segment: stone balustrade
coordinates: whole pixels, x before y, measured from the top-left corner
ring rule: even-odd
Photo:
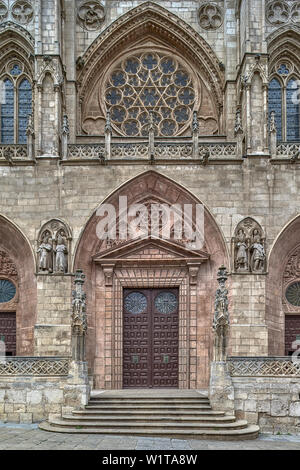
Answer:
[[[0,376],[67,376],[69,372],[70,358],[64,357],[4,357],[0,359]]]
[[[293,362],[291,356],[286,356],[282,357],[231,357],[228,359],[229,371],[232,377],[247,377],[251,376],[264,377],[282,377],[286,376],[291,377],[300,377],[300,358],[298,362]]]

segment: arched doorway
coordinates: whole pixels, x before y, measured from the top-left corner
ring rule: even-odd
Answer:
[[[36,319],[36,304],[37,300],[34,257],[29,243],[21,232],[13,223],[3,216],[0,216],[0,282],[2,286],[0,300],[0,316],[2,332],[1,334],[7,344],[6,348],[8,355],[33,355],[34,351],[34,326]]]
[[[300,286],[300,249],[299,243],[300,229],[300,216],[298,216],[286,225],[275,241],[269,256],[269,265],[268,269],[269,273],[266,283],[266,320],[268,325],[269,335],[269,355],[280,355],[280,356],[292,354],[292,344],[300,333],[300,304],[299,300]]]
[[[158,383],[153,377],[142,383],[130,378],[126,385],[141,386],[170,386],[182,388],[199,388],[208,386],[211,351],[211,326],[215,288],[215,274],[219,266],[228,260],[223,237],[214,219],[208,210],[204,207],[204,243],[201,249],[194,249],[185,243],[184,238],[175,241],[172,230],[169,240],[149,235],[145,237],[123,239],[117,230],[115,241],[99,240],[97,233],[97,228],[100,218],[95,211],[83,231],[76,250],[74,268],[83,269],[86,274],[87,308],[89,331],[87,342],[87,355],[94,372],[94,384],[96,388],[115,389],[126,387],[124,371],[130,361],[133,365],[131,369],[136,370],[135,365],[140,362],[139,351],[129,344],[130,358],[125,349],[126,338],[123,332],[130,326],[124,322],[130,311],[126,305],[126,298],[132,292],[150,299],[152,317],[157,317],[158,324],[152,323],[146,328],[149,332],[152,328],[162,331],[164,327],[162,318],[158,320],[159,314],[157,296],[170,296],[179,303],[174,310],[178,316],[177,332],[178,364],[176,381],[170,382],[162,380]],[[202,204],[191,193],[165,176],[154,171],[148,171],[127,182],[105,200],[105,204],[109,204],[119,213],[120,198],[126,198],[128,208],[137,205],[147,207],[155,205],[195,207]],[[170,364],[170,353],[162,348],[159,353],[159,361],[162,369],[169,369],[162,364]],[[153,336],[148,336],[146,341],[153,341]]]

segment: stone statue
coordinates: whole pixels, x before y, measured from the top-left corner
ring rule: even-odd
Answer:
[[[257,229],[254,229],[253,234],[253,243],[251,247],[252,254],[251,259],[251,268],[252,272],[259,272],[263,271],[265,263],[265,252],[263,244],[262,245],[261,240],[259,232]]]
[[[56,271],[59,272],[65,273],[68,271],[67,260],[66,254],[68,253],[67,250],[64,240],[61,235],[58,235],[58,238],[56,247],[54,251],[56,254],[55,264],[56,266]]]
[[[214,348],[214,361],[222,361],[226,360],[229,325],[228,298],[228,291],[225,285],[228,276],[226,268],[222,265],[219,269],[217,279],[219,283],[219,287],[216,292],[215,303],[215,309],[213,323],[213,328],[215,333]]]
[[[237,272],[238,271],[247,271],[249,270],[248,261],[248,246],[246,242],[246,237],[244,232],[241,228],[238,232],[237,236],[236,247],[237,250],[235,262]]]
[[[75,274],[75,289],[72,293],[73,298],[72,303],[71,325],[72,329],[72,356],[73,360],[78,361],[85,361],[85,338],[87,330],[86,302],[86,295],[83,290],[83,286],[85,278],[85,276],[81,270],[77,270]]]
[[[38,254],[39,252],[39,265],[38,267],[40,272],[46,272],[51,273],[53,272],[52,253],[52,242],[51,238],[46,235],[45,235],[42,242],[37,251]]]

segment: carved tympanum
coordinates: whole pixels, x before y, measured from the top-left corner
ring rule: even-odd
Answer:
[[[250,218],[247,218],[239,223],[235,231],[235,234],[232,240],[232,249],[234,260],[234,271],[238,272],[261,273],[265,272],[266,257],[265,252],[265,238],[261,227],[256,221]]]
[[[222,25],[223,21],[223,11],[217,4],[209,2],[211,3],[206,3],[200,6],[198,13],[199,20],[200,26],[204,29],[209,30],[213,30],[217,29]]]
[[[91,1],[86,1],[81,4],[78,9],[78,13],[77,15],[79,24],[85,29],[89,31],[94,31],[100,29],[104,21],[105,17],[105,11],[103,5],[99,1],[95,0],[89,0]]]
[[[43,226],[40,232],[38,239],[37,253],[38,257],[38,272],[47,274],[56,273],[60,273],[64,274],[68,272],[69,266],[69,259],[71,238],[70,231],[66,225],[62,221],[54,219],[50,221]]]

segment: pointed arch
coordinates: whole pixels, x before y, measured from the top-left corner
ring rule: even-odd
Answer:
[[[134,204],[154,198],[168,204],[200,204],[204,206],[205,244],[213,262],[215,269],[219,263],[229,266],[229,255],[224,235],[221,230],[210,210],[188,190],[163,174],[153,170],[149,170],[134,177],[121,185],[110,193],[93,212],[82,231],[75,248],[73,271],[77,269],[91,269],[92,258],[99,250],[99,240],[96,234],[96,228],[99,218],[96,213],[98,208],[103,204],[112,204],[117,208],[119,196],[126,195],[128,198],[128,206]]]
[[[78,75],[78,103],[81,108],[81,115],[85,114],[85,104],[91,100],[95,102],[99,99],[94,97],[95,85],[102,80],[109,66],[118,60],[121,56],[138,48],[156,48],[163,52],[172,51],[189,64],[191,68],[199,77],[206,86],[206,91],[212,98],[213,114],[220,116],[223,106],[224,73],[221,69],[219,59],[209,44],[185,22],[159,5],[149,2],[145,2],[125,14],[114,22],[95,39],[78,63],[79,68]],[[105,115],[100,105],[99,119],[103,125],[102,121]],[[93,110],[89,119],[95,120],[94,116],[98,111]],[[81,126],[81,117],[79,117],[79,126]]]
[[[73,270],[81,268],[86,275],[87,313],[90,334],[87,343],[87,356],[90,366],[94,368],[95,383],[97,387],[112,387],[120,388],[122,365],[118,363],[120,355],[114,352],[123,347],[120,327],[114,337],[110,336],[111,329],[105,330],[106,321],[115,328],[122,323],[122,290],[124,285],[136,287],[142,285],[146,288],[160,287],[166,285],[175,287],[189,285],[184,297],[181,297],[180,316],[182,322],[185,317],[194,319],[194,323],[201,322],[201,333],[197,337],[200,345],[197,354],[202,365],[197,374],[197,379],[191,379],[187,373],[182,383],[184,388],[206,387],[209,379],[209,358],[212,346],[211,329],[211,318],[215,289],[215,274],[221,264],[228,266],[229,259],[226,245],[222,232],[209,210],[204,206],[204,227],[205,243],[201,250],[192,250],[179,241],[149,236],[139,240],[122,240],[119,236],[110,248],[97,237],[97,225],[101,219],[96,209],[87,222],[82,232],[75,251]],[[171,179],[156,171],[150,170],[137,175],[113,191],[98,207],[111,203],[118,216],[119,210],[119,197],[127,196],[127,208],[140,203],[147,207],[153,203],[164,204],[168,206],[189,204],[190,205],[201,204],[199,200],[186,189]],[[180,363],[187,365],[181,369],[188,371],[189,346],[185,345],[186,353],[181,356]],[[112,374],[104,374],[103,363],[113,360]],[[183,336],[189,337],[187,322],[185,322]],[[150,221],[148,211],[146,220]]]
[[[269,355],[284,355],[285,351],[284,337],[285,325],[285,314],[283,306],[283,277],[287,262],[288,257],[299,244],[300,234],[300,215],[297,216],[290,220],[277,236],[273,244],[269,254],[268,265],[268,276],[266,282],[266,319],[269,330]]]
[[[35,271],[35,258],[30,244],[28,240],[21,230],[11,221],[7,217],[0,215],[0,250],[4,252],[13,262],[16,267],[18,278],[18,303],[16,307],[17,335],[17,355],[32,355],[34,352],[34,327],[36,319],[36,313],[37,297]]]

